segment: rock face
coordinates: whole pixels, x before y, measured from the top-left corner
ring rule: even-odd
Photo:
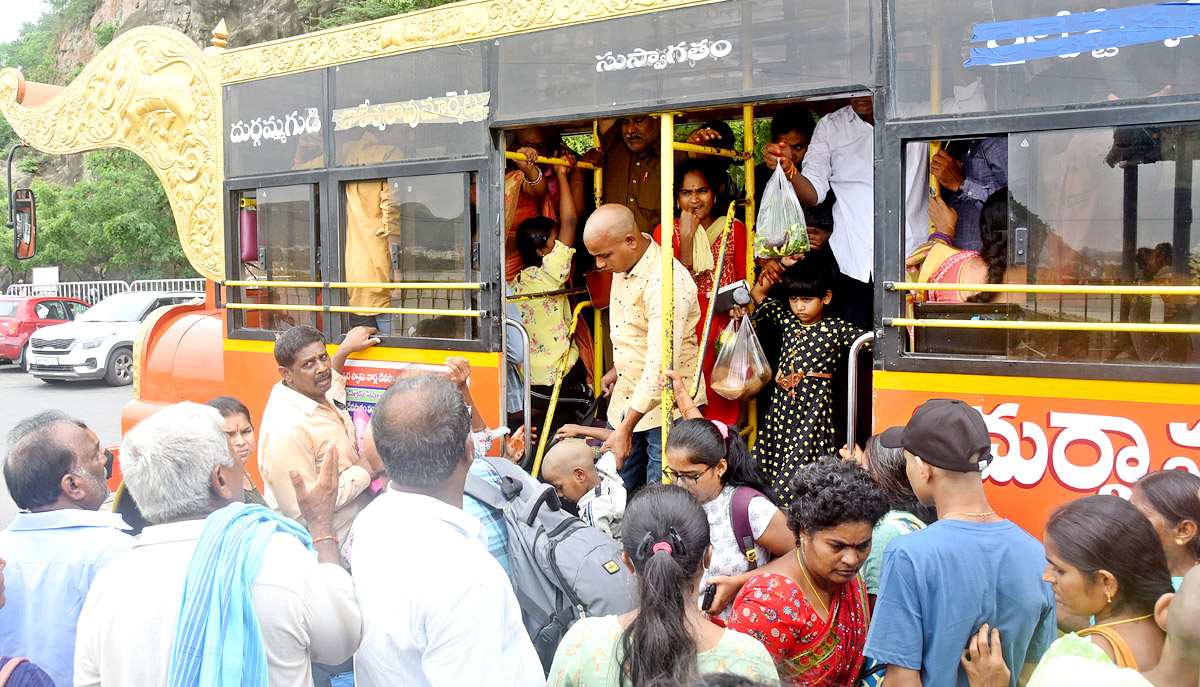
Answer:
[[[56,68],[62,77],[57,84],[64,85],[103,47],[97,42],[98,35],[116,26],[115,36],[135,27],[147,25],[165,26],[180,31],[203,47],[210,45],[212,28],[223,18],[230,32],[229,47],[241,47],[300,34],[310,30],[309,23],[329,15],[338,4],[338,0],[95,0],[94,10],[85,22],[61,28],[54,47]],[[84,175],[82,155],[45,156],[36,175],[43,180],[70,186]],[[17,173],[18,180],[27,183],[30,175]]]
[[[147,25],[164,26],[178,30],[193,39],[202,47],[209,45],[212,29],[223,17],[230,32],[229,47],[239,47],[296,35],[309,30],[309,22],[328,15],[338,4],[338,0],[95,0],[95,9],[85,23],[63,28],[57,40],[56,63],[60,74],[72,75],[98,51],[97,35],[105,27],[116,27],[117,35],[132,28]]]

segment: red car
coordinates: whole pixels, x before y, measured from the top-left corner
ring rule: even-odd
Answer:
[[[78,299],[54,296],[0,296],[0,363],[16,363],[28,372],[28,342],[33,332],[45,327],[70,321],[90,308],[87,303]]]

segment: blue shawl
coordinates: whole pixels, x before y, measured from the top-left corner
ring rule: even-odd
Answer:
[[[291,534],[311,550],[311,538],[307,531],[297,523],[259,505],[233,503],[210,514],[189,564],[171,657],[168,687],[268,687],[266,652],[252,600],[252,585],[272,536],[277,532]]]

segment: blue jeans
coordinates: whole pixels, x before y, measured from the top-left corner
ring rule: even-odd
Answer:
[[[631,451],[619,472],[627,491],[631,494],[644,485],[662,483],[662,436],[660,427],[655,427],[648,430],[633,433]]]

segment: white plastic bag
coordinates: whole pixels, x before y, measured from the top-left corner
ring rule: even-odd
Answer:
[[[781,258],[805,252],[809,247],[806,223],[800,203],[791,184],[780,164],[767,182],[757,217],[755,240],[755,253],[757,257],[770,258]]]
[[[741,320],[733,319],[718,338],[715,363],[710,375],[710,385],[715,392],[730,400],[751,399],[771,381],[772,369],[758,340],[748,316],[743,316]]]

